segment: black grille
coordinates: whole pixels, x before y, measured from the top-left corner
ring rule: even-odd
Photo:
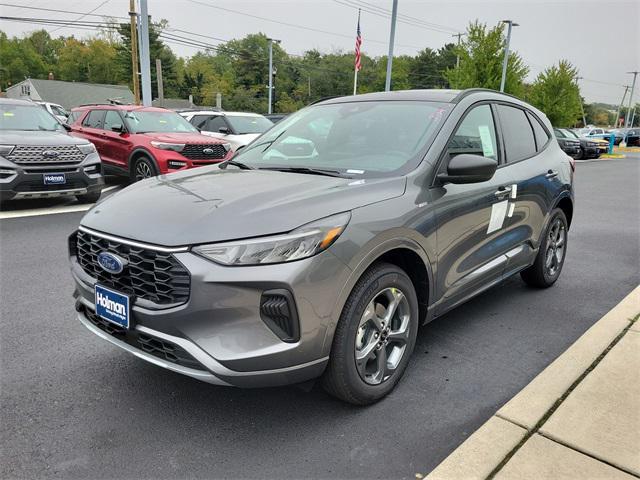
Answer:
[[[132,346],[157,357],[182,366],[199,370],[206,370],[201,363],[194,358],[185,350],[181,347],[165,340],[158,338],[132,330],[128,330],[120,326],[107,321],[103,319],[87,308],[84,308],[84,312],[89,321],[97,327],[108,334]]]
[[[167,306],[185,303],[189,299],[190,285],[190,276],[187,270],[172,254],[133,246],[105,239],[79,230],[77,236],[77,257],[80,265],[88,275],[94,278],[96,282],[126,294],[149,301],[162,306]],[[126,260],[127,264],[122,272],[118,274],[112,274],[102,269],[97,260],[98,254],[105,251],[116,254]]]
[[[66,183],[62,184],[53,184],[45,185],[41,176],[40,178],[28,180],[18,183],[14,188],[15,191],[20,192],[41,192],[66,190],[82,188],[86,188],[87,186],[86,182],[80,179],[67,179]]]
[[[270,329],[285,342],[293,342],[299,340],[299,325],[296,307],[293,297],[289,291],[281,289],[264,291],[261,299],[260,308],[261,318]]]
[[[6,159],[18,164],[30,164],[41,165],[48,164],[55,165],[61,163],[79,163],[86,157],[75,145],[57,146],[31,146],[17,145]]]
[[[227,149],[221,144],[187,144],[180,153],[186,158],[194,160],[208,160],[223,159],[227,153]],[[204,153],[204,150],[211,150],[211,152]]]

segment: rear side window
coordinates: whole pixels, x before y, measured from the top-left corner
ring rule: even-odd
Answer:
[[[447,149],[450,158],[456,155],[463,154],[472,154],[491,158],[497,161],[497,146],[494,121],[490,105],[480,105],[472,109],[466,116],[459,126],[448,144]]]
[[[105,110],[91,110],[85,118],[83,122],[83,126],[91,128],[95,128],[97,129],[101,128],[102,124],[102,120],[104,116]]]
[[[497,105],[498,109],[505,147],[507,163],[512,163],[532,156],[536,154],[536,147],[533,130],[524,110],[518,108],[502,105]]]
[[[537,152],[541,151],[546,144],[550,138],[547,132],[541,124],[538,119],[528,112],[527,111],[527,115],[529,119],[533,129],[537,147]]]

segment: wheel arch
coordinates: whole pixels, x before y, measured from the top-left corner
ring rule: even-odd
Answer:
[[[560,197],[556,202],[553,208],[560,208],[564,213],[567,219],[567,223],[569,228],[571,226],[574,208],[573,202],[570,196],[567,194]]]
[[[149,158],[153,162],[157,172],[161,172],[157,161],[151,152],[145,148],[141,147],[136,147],[130,154],[128,160],[127,169],[130,175],[132,174],[135,163],[140,157],[144,156]]]

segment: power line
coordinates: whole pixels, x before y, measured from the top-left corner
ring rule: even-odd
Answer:
[[[73,21],[78,21],[92,14],[97,10],[106,4],[111,0],[105,0],[102,2],[96,7],[90,11],[81,15]],[[48,33],[50,34],[55,32],[66,27],[59,27]]]
[[[48,8],[20,5],[4,3],[0,3],[0,6],[4,6],[25,9],[53,12],[60,13],[75,14],[79,14],[84,16],[105,17],[126,20],[130,20],[126,17],[120,17],[108,15],[96,14],[89,12],[86,13],[73,11],[54,9]],[[101,7],[100,6],[93,10],[94,11]]]

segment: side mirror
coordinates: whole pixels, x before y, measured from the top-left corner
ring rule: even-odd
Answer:
[[[218,131],[223,134],[229,134],[230,132],[229,128],[227,127],[220,127]]]
[[[111,130],[115,132],[123,133],[125,130],[124,131],[124,126],[121,124],[114,124],[113,126],[112,124]]]
[[[438,178],[441,182],[446,183],[463,184],[484,182],[490,180],[493,176],[497,168],[497,162],[492,159],[478,155],[468,154],[461,154],[452,158],[448,165],[446,174],[439,174]]]

